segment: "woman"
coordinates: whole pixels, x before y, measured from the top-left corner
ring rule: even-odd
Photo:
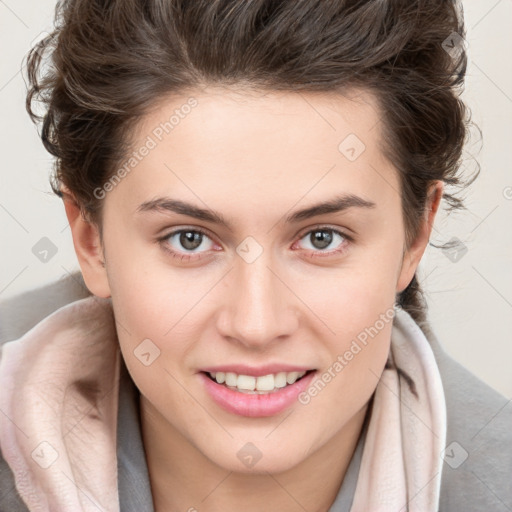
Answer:
[[[57,160],[52,188],[63,200],[88,297],[78,297],[45,318],[17,340],[3,345],[0,373],[2,419],[0,435],[8,510],[204,510],[432,511],[483,510],[512,507],[504,479],[511,466],[509,440],[510,407],[502,407],[504,399],[444,355],[428,325],[416,272],[443,197],[454,208],[463,203],[444,187],[463,184],[458,171],[468,120],[458,92],[464,78],[467,60],[460,42],[465,27],[453,1],[376,2],[127,0],[104,2],[69,0],[57,5],[55,30],[29,54],[27,107],[34,121],[43,120],[42,141]],[[47,107],[43,118],[33,112],[37,99]],[[43,69],[44,55],[51,54],[51,67]]]

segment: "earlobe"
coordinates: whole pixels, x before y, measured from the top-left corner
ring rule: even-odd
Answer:
[[[107,298],[111,296],[110,291],[105,264],[104,253],[101,243],[98,227],[93,223],[85,219],[79,206],[71,193],[63,187],[63,200],[66,214],[71,229],[75,251],[79,262],[84,280],[90,292],[99,297]]]
[[[400,293],[405,290],[412,280],[429,241],[436,214],[439,208],[442,198],[444,183],[439,180],[435,180],[430,186],[428,191],[426,208],[424,217],[420,226],[417,237],[409,249],[404,252],[401,268],[397,282],[396,293]]]

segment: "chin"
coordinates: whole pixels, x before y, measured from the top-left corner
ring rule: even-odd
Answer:
[[[261,442],[255,441],[254,442],[248,441],[244,442],[236,441],[230,446],[219,446],[219,450],[213,453],[202,452],[208,458],[216,465],[226,470],[236,473],[259,475],[276,474],[288,471],[303,462],[307,457],[302,443],[297,446],[291,445],[287,445],[282,442],[278,443],[279,449],[269,445],[268,440],[261,439]]]

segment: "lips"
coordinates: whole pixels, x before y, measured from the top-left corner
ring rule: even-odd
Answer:
[[[199,372],[199,377],[206,392],[215,403],[227,412],[238,415],[248,417],[263,417],[276,415],[288,408],[298,401],[299,394],[309,386],[317,373],[315,370],[309,370],[300,378],[296,380],[291,384],[287,384],[283,387],[263,392],[240,390],[236,388],[230,387],[216,381],[207,372]],[[231,369],[235,367],[224,366],[223,369]],[[283,364],[277,368],[282,370]],[[268,371],[267,366],[264,371]],[[260,373],[263,373],[260,367]],[[263,375],[269,375],[267,372]]]

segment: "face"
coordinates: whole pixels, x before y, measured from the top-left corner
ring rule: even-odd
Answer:
[[[395,295],[410,283],[427,239],[406,252],[397,171],[384,158],[379,147],[382,128],[375,99],[365,92],[341,95],[276,93],[259,95],[211,88],[164,101],[141,121],[134,133],[134,158],[117,181],[104,186],[103,227],[105,267],[81,260],[84,277],[93,294],[112,297],[121,350],[131,376],[141,392],[144,411],[172,438],[181,440],[223,469],[245,471],[241,455],[255,448],[263,457],[253,469],[272,472],[285,471],[335,440],[370,399],[388,356]],[[207,376],[208,371],[232,374],[229,388]],[[285,378],[294,370],[307,373],[294,384],[282,384]],[[247,393],[237,389],[259,385],[263,393]],[[312,206],[338,202],[337,207],[311,210]],[[279,390],[271,393],[264,386]]]

